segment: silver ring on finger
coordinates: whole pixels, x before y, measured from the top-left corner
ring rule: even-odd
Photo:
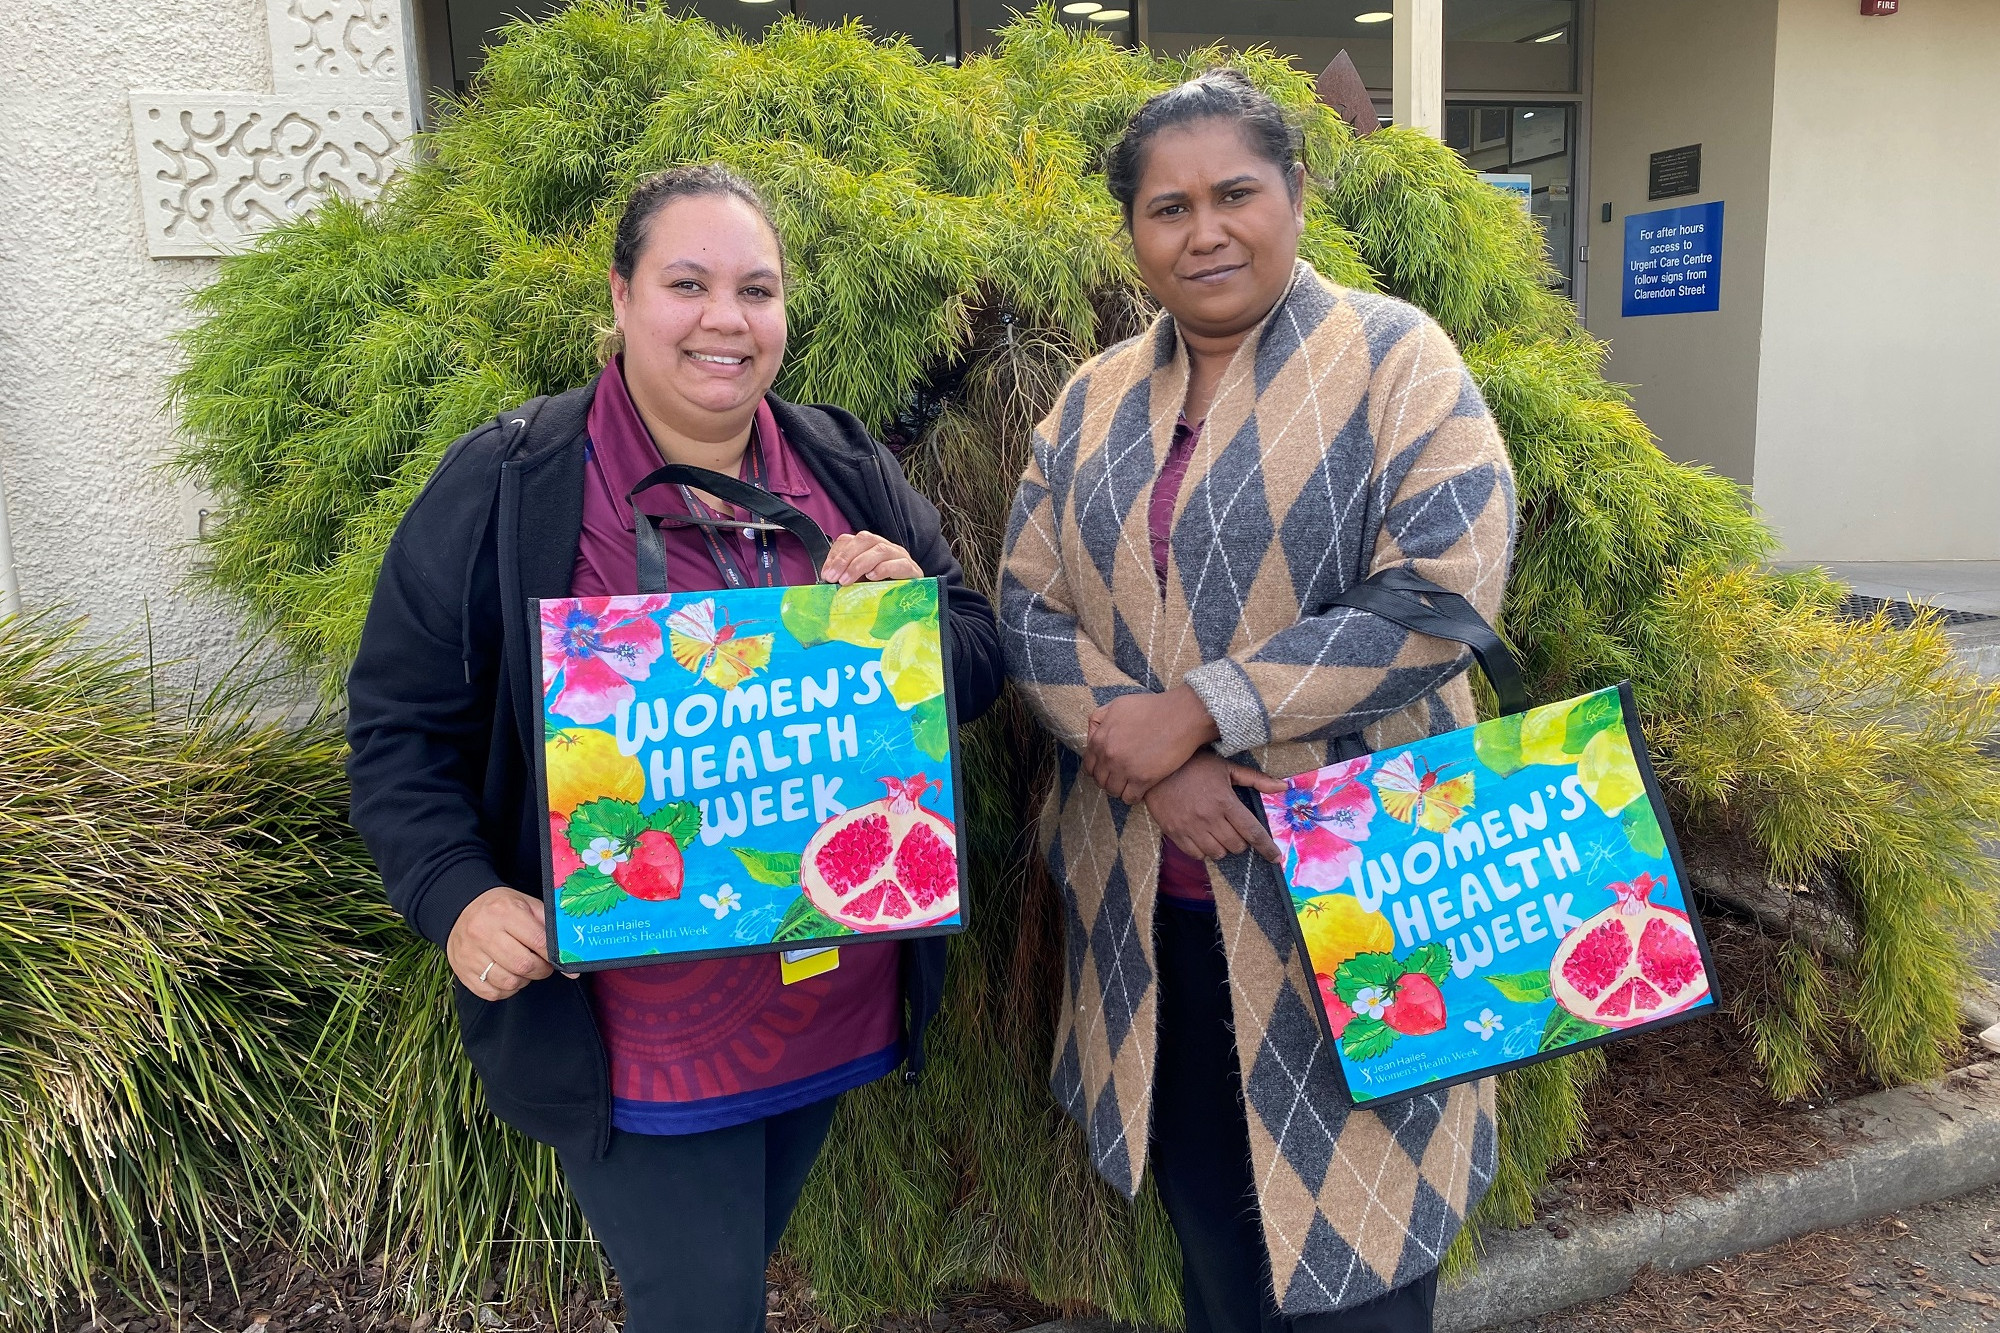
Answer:
[[[482,983],[486,983],[489,975],[497,963],[494,961],[489,961],[485,968],[479,976],[478,980]]]

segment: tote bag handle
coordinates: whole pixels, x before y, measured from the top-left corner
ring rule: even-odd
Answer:
[[[1411,631],[1458,642],[1468,646],[1494,689],[1502,716],[1523,712],[1529,704],[1518,661],[1490,625],[1464,597],[1402,567],[1383,569],[1332,598],[1331,605],[1343,605],[1369,612]]]
[[[765,521],[761,526],[775,526],[794,535],[802,543],[817,575],[830,551],[830,541],[814,519],[766,490],[726,474],[685,464],[667,464],[648,474],[627,493],[633,509],[637,542],[639,591],[646,594],[667,592],[665,545],[659,529],[660,519],[645,513],[637,502],[639,494],[655,485],[676,484],[700,489],[744,508]],[[733,529],[747,526],[739,520],[690,516],[679,521],[706,527]]]

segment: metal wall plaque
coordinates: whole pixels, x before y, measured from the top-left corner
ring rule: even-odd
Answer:
[[[1653,153],[1649,157],[1648,200],[1655,200],[1699,193],[1701,188],[1701,144],[1694,144]]]

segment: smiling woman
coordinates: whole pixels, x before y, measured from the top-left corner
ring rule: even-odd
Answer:
[[[547,959],[540,848],[573,843],[558,788],[644,783],[637,761],[588,729],[543,735],[540,690],[516,677],[537,655],[593,668],[587,678],[564,673],[577,720],[604,719],[663,658],[659,626],[596,610],[577,622],[525,624],[528,599],[621,597],[638,592],[635,502],[663,520],[668,595],[719,588],[938,577],[946,594],[959,718],[981,714],[999,690],[998,648],[985,599],[965,587],[935,511],[850,414],[787,403],[771,394],[788,343],[782,243],[758,194],[726,169],[710,166],[663,171],[634,190],[617,229],[608,276],[615,322],[607,363],[593,384],[516,408],[455,444],[403,521],[386,555],[349,685],[352,811],[397,908],[448,956],[465,1046],[498,1116],[557,1150],[568,1184],[621,1279],[631,1333],[673,1329],[751,1330],[763,1326],[764,1271],[829,1128],[837,1096],[922,1057],[923,1032],[942,995],[943,939],[843,946],[834,967],[787,979],[775,953],[562,976]],[[709,468],[781,495],[835,541],[819,569],[799,538],[690,488],[648,485],[663,462]],[[673,839],[626,849],[602,839],[581,850],[633,897],[678,897],[685,873]],[[720,921],[742,903],[726,884],[698,901]],[[546,810],[532,785],[538,748],[551,778]]]
[[[777,376],[787,343],[782,244],[759,199],[747,184],[719,167],[697,167],[655,175],[636,190],[615,236],[610,284],[615,326],[607,340],[638,413],[667,460],[734,473],[743,462],[751,415]]]

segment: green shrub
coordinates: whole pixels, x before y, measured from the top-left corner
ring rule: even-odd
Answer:
[[[143,1284],[153,1263],[292,1220],[311,1203],[324,1146],[325,1108],[362,1091],[347,1061],[321,1059],[330,1025],[354,1019],[341,994],[400,927],[381,901],[370,864],[345,823],[339,733],[320,721],[300,732],[251,722],[230,697],[157,702],[144,666],[83,641],[77,625],[42,619],[0,621],[0,1106],[0,1322],[45,1328],[59,1296],[85,1289],[98,1272]]]
[[[470,95],[427,140],[427,156],[371,208],[334,203],[273,233],[203,290],[174,399],[189,440],[180,465],[231,500],[209,575],[336,690],[389,532],[449,441],[501,407],[590,377],[615,211],[632,182],[671,162],[721,158],[767,186],[791,257],[792,344],[780,392],[843,405],[881,426],[933,375],[962,371],[947,414],[908,457],[913,475],[941,501],[969,571],[988,583],[1028,432],[1078,358],[1141,327],[1148,313],[1095,161],[1132,108],[1206,58],[1168,61],[1070,32],[1045,13],[1015,22],[994,53],[953,67],[923,62],[907,44],[785,22],[750,43],[658,9],[587,0],[541,24],[513,26]],[[2000,774],[1975,750],[2000,705],[1953,673],[1940,634],[1839,626],[1825,581],[1757,574],[1771,541],[1733,485],[1662,457],[1548,279],[1533,226],[1432,139],[1393,128],[1357,142],[1288,65],[1257,55],[1242,63],[1305,122],[1313,176],[1304,253],[1333,278],[1416,300],[1459,340],[1505,431],[1520,479],[1523,542],[1505,620],[1539,687],[1550,697],[1632,677],[1686,825],[1741,830],[1781,872],[1828,875],[1855,909],[1863,947],[1846,962],[1797,949],[1750,1018],[1774,1089],[1805,1092],[1829,1059],[1856,1059],[1885,1082],[1933,1074],[1959,1037],[1951,1001],[1968,934],[1991,924],[1994,887],[1973,838],[2000,810]],[[998,1279],[1067,1306],[1168,1323],[1176,1311],[1174,1247],[1155,1204],[1123,1208],[1096,1182],[1043,1089],[1060,954],[1055,897],[1018,837],[1047,774],[1046,743],[1011,701],[967,736],[982,912],[977,932],[957,945],[932,1071],[915,1089],[886,1083],[849,1099],[788,1243],[834,1316],[923,1307],[942,1288]],[[354,982],[386,1024],[342,1027],[328,1049],[382,1076],[379,1103],[345,1103],[333,1155],[319,1158],[317,1244],[400,1259],[418,1302],[463,1299],[492,1263],[515,1285],[596,1271],[548,1154],[495,1127],[454,1047],[436,958],[407,945],[392,968]],[[1574,1146],[1589,1058],[1514,1075],[1503,1087],[1503,1173],[1481,1217],[1521,1223],[1551,1162]]]

